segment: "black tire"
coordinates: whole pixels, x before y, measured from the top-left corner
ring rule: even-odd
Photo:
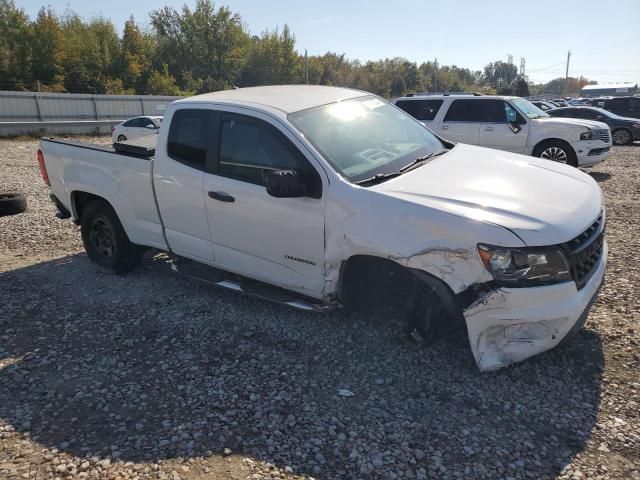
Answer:
[[[443,327],[447,320],[448,316],[441,302],[434,293],[428,286],[422,284],[418,284],[414,294],[413,301],[409,304],[407,312],[408,318],[408,334],[415,339],[415,333],[417,333],[424,343],[428,345],[438,338],[443,331]]]
[[[538,145],[533,152],[533,156],[558,162],[559,163],[564,163],[574,167],[578,167],[577,158],[575,153],[571,146],[565,142],[556,140],[549,140]]]
[[[0,216],[4,216],[18,214],[24,212],[27,208],[27,202],[26,198],[23,194],[13,193],[0,193]]]
[[[632,143],[633,137],[630,131],[623,128],[619,128],[612,131],[612,141],[614,145],[624,145]]]
[[[125,232],[113,208],[105,200],[94,200],[83,208],[81,218],[81,231],[83,243],[88,256],[93,263],[103,272],[108,273],[122,274],[131,271],[140,263],[145,249],[131,242]]]
[[[122,142],[127,140],[127,137],[123,135],[119,135],[117,138],[118,143],[119,142]]]

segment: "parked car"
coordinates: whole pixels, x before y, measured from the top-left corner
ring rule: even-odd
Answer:
[[[564,107],[568,106],[568,104],[567,100],[563,99],[554,99],[553,102],[554,103],[560,107]]]
[[[632,118],[625,118],[603,109],[595,107],[567,107],[565,108],[559,108],[548,112],[548,114],[554,117],[575,118],[600,121],[607,124],[612,132],[613,145],[624,145],[640,139],[640,120]]]
[[[569,107],[570,106],[583,106],[590,105],[590,100],[587,98],[575,98],[568,100]]]
[[[618,97],[598,98],[591,100],[591,105],[602,108],[623,117],[627,117],[640,118],[640,97],[632,96],[627,96],[623,97]]]
[[[439,135],[452,141],[477,145],[529,155],[568,164],[574,166],[590,166],[601,162],[610,155],[611,140],[609,128],[606,124],[594,121],[553,118],[526,100],[518,97],[470,95],[427,95],[398,98],[394,101],[397,106],[414,116]]]
[[[158,134],[163,116],[140,116],[132,118],[112,127],[112,140],[114,143],[149,135]]]
[[[213,93],[175,101],[169,105],[155,146],[117,144],[110,148],[43,138],[38,156],[42,174],[61,216],[81,224],[81,234],[89,259],[105,272],[124,273],[137,266],[145,248],[152,247],[172,253],[176,272],[304,310],[321,310],[343,306],[375,308],[383,301],[399,305],[414,338],[430,339],[458,322],[466,323],[473,355],[482,371],[522,360],[568,341],[582,326],[603,280],[607,257],[603,195],[596,181],[579,170],[529,157],[442,140],[410,116],[374,94],[342,88],[300,85],[246,88]]]
[[[555,108],[559,108],[557,106],[548,102],[542,101],[531,101],[532,104],[539,108],[543,111],[547,111]]]

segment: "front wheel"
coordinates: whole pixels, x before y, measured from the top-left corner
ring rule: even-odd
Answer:
[[[119,141],[117,142],[122,142],[127,140],[127,137],[123,135],[119,135],[117,139]]]
[[[88,256],[93,263],[103,272],[108,273],[122,274],[130,271],[140,263],[144,252],[143,248],[131,242],[127,236],[113,208],[106,202],[102,200],[94,200],[83,209],[81,217],[81,231],[83,243]]]
[[[578,166],[576,155],[572,148],[566,143],[558,141],[547,141],[537,147],[532,155],[540,158],[570,165],[574,167]]]
[[[613,145],[625,145],[631,143],[632,139],[631,133],[627,130],[623,129],[617,129],[612,132]]]

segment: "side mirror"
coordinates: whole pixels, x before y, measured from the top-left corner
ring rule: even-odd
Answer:
[[[148,124],[146,128],[150,129],[154,129],[154,130],[158,128],[158,126],[157,128],[154,124],[150,124],[149,126]]]
[[[309,195],[308,189],[301,174],[295,170],[278,170],[271,172],[267,179],[266,189],[268,194],[277,198],[289,198],[304,197]]]

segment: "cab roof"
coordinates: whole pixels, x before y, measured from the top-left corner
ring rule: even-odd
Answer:
[[[314,85],[279,85],[273,86],[252,87],[208,93],[183,99],[177,102],[216,102],[259,105],[276,109],[287,114],[315,107],[364,96],[369,95],[369,93],[357,90],[344,88]]]

